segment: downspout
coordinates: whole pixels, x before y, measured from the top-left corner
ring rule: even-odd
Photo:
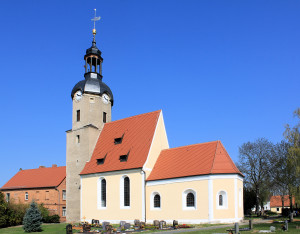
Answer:
[[[60,193],[58,189],[57,188],[56,186],[55,189],[58,193],[58,214],[61,218],[60,213]]]

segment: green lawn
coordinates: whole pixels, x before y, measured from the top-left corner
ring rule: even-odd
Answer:
[[[259,233],[259,230],[270,230],[270,226],[272,226],[276,227],[276,232],[272,232],[275,233],[293,233],[298,234],[300,233],[300,229],[295,229],[297,225],[300,228],[300,221],[295,221],[297,222],[289,223],[288,229],[290,230],[286,231],[281,230],[281,225],[283,225],[279,223],[265,224],[256,224],[254,225],[254,229],[250,231],[244,231],[240,232],[241,234],[258,233]],[[228,233],[226,230],[230,228],[218,228],[220,229],[201,230],[200,231],[188,232],[180,233],[183,234],[203,234],[222,233]],[[245,226],[241,226],[244,227],[248,227],[247,225]],[[231,226],[234,227],[234,225]]]
[[[58,233],[56,234],[66,233],[66,225],[65,223],[61,223],[59,224],[44,224],[42,225],[43,233]],[[0,229],[0,234],[4,234],[8,233],[13,234],[25,233],[21,225],[17,227],[13,227],[5,228]]]
[[[276,232],[274,233],[293,233],[298,234],[300,233],[300,229],[296,229],[296,226],[300,227],[300,221],[295,221],[297,222],[289,223],[289,231],[285,232],[281,230],[281,225],[283,224],[256,224],[254,225],[254,229],[251,231],[246,231],[240,232],[241,234],[258,233],[259,230],[269,230],[271,225],[276,227]],[[66,226],[65,222],[60,224],[46,224],[42,225],[43,231],[43,233],[56,233],[58,234],[67,232],[65,228]],[[225,230],[229,228],[222,228],[206,230],[203,230],[197,231],[180,233],[182,234],[186,233],[187,234],[198,234],[196,233],[202,234],[223,233],[229,233]],[[25,233],[21,226],[17,227],[12,227],[0,229],[0,234],[4,234],[8,233],[13,234]],[[242,227],[246,227],[248,226],[244,226]],[[231,226],[234,227],[234,225]]]

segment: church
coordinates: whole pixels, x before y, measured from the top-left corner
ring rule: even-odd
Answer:
[[[154,220],[165,220],[168,224],[177,219],[180,223],[222,223],[237,222],[243,219],[243,175],[237,168],[220,141],[208,142],[174,148],[169,148],[162,109],[115,121],[111,121],[111,112],[114,101],[112,90],[102,80],[102,67],[103,59],[100,51],[96,45],[96,31],[94,27],[92,46],[87,50],[84,57],[85,65],[84,79],[76,84],[72,89],[71,96],[73,105],[72,116],[72,129],[66,132],[66,154],[67,222],[90,221],[94,219],[118,223],[122,220],[133,223],[135,219],[150,223]]]

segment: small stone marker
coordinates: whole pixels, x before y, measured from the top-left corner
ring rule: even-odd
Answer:
[[[293,222],[293,213],[290,213],[289,216],[289,222]]]
[[[275,232],[276,231],[276,227],[272,226],[270,226],[270,230],[271,232]]]
[[[159,221],[158,220],[154,220],[153,223],[154,226],[158,227],[159,225]]]
[[[110,222],[102,222],[102,226],[104,231],[106,231],[106,226],[110,224]]]
[[[134,226],[140,227],[141,223],[140,224],[140,220],[136,219],[134,221]]]
[[[251,218],[249,221],[249,229],[252,230],[253,228],[253,222]]]
[[[178,225],[178,221],[177,220],[173,220],[173,228],[174,228]]]
[[[235,231],[234,229],[235,233],[235,234],[239,234],[239,223],[235,223]]]
[[[120,226],[122,229],[126,228],[124,226],[126,222],[124,221],[120,221]]]
[[[130,223],[125,223],[124,228],[126,229],[130,229],[131,227]]]
[[[285,226],[285,231],[288,231],[288,222],[289,221],[285,220],[285,224],[284,228]]]
[[[66,225],[66,234],[72,234],[73,233],[72,229],[72,225],[71,224],[67,224],[69,225]]]

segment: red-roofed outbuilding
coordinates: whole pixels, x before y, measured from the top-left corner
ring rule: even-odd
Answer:
[[[45,207],[49,210],[51,215],[57,214],[61,217],[61,221],[65,221],[66,201],[66,166],[57,167],[55,164],[51,167],[47,167],[41,166],[36,169],[21,170],[15,175],[4,185],[0,189],[5,195],[7,201],[17,203],[29,203],[33,200],[40,204],[43,203]]]

